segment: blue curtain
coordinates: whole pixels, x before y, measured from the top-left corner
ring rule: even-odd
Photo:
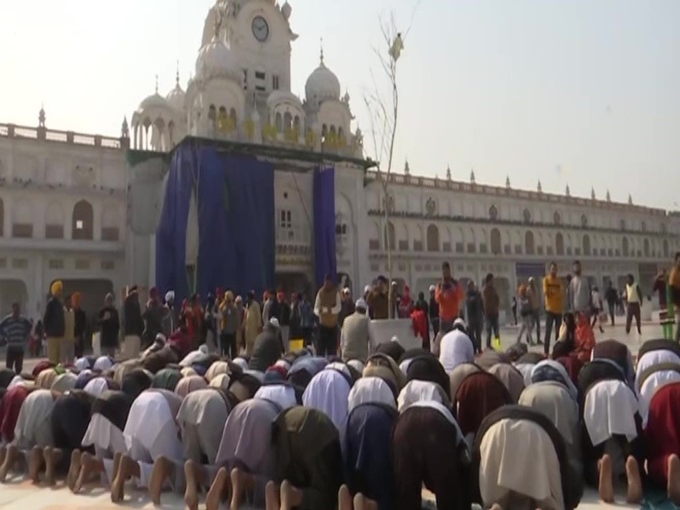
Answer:
[[[337,278],[336,243],[335,228],[335,173],[333,167],[315,169],[313,190],[314,210],[315,272],[317,287],[322,285],[325,274],[330,275],[335,282]]]
[[[196,290],[203,297],[220,286],[242,296],[251,290],[260,293],[274,285],[275,260],[274,203],[274,169],[270,163],[258,161],[255,157],[223,153],[213,147],[204,147],[193,141],[187,141],[177,148],[172,162],[162,215],[157,232],[156,283],[161,290],[175,289],[177,302],[189,295],[185,255],[187,221],[191,194],[198,185],[197,202],[199,238]]]

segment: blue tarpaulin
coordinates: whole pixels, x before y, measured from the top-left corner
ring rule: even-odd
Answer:
[[[324,275],[330,275],[334,282],[337,281],[337,271],[335,225],[335,173],[333,167],[315,169],[313,190],[314,202],[314,234],[315,272],[317,287],[323,284]]]
[[[215,147],[203,146],[197,141],[189,140],[184,142],[175,150],[170,168],[162,212],[156,235],[156,283],[160,291],[174,290],[178,303],[192,293],[187,267],[196,261],[186,261],[186,237],[191,197],[195,196],[198,215],[198,254],[195,289],[203,298],[219,286],[242,295],[253,289],[258,294],[274,285],[275,260],[274,205],[274,169],[271,163],[259,161],[254,157],[220,152]]]

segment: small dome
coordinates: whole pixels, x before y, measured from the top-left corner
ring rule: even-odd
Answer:
[[[183,111],[185,107],[185,93],[180,85],[178,80],[175,86],[169,93],[166,97],[167,101],[175,110],[179,111]]]
[[[196,63],[196,77],[200,79],[209,79],[215,77],[226,77],[238,80],[241,80],[241,72],[235,57],[232,52],[223,41],[213,38],[211,42],[206,45],[200,50]]]
[[[281,8],[281,12],[285,20],[288,20],[290,17],[292,12],[292,8],[288,2],[287,0],[286,1]]]
[[[329,69],[325,65],[322,58],[320,64],[310,75],[307,80],[305,87],[306,100],[309,102],[321,102],[328,99],[338,100],[340,96],[341,90],[340,82],[335,74]]]
[[[156,92],[146,98],[141,102],[139,106],[139,110],[154,108],[163,108],[168,106],[168,101]]]
[[[281,90],[276,90],[269,95],[267,99],[267,106],[271,108],[283,102],[289,102],[299,107],[302,107],[302,104],[299,98],[294,94],[290,92]]]

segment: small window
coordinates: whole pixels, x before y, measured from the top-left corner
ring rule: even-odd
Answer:
[[[248,88],[248,71],[247,69],[243,69],[243,86],[244,90],[247,90]]]
[[[265,80],[266,78],[266,74],[263,72],[256,71],[255,74],[255,78],[258,80]]]
[[[277,75],[273,75],[272,78],[272,89],[275,90],[279,90],[279,76]]]
[[[256,91],[262,92],[266,92],[266,88],[264,86],[260,85],[256,85],[255,88]]]

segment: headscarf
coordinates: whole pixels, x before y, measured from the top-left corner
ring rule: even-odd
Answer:
[[[39,374],[43,371],[54,367],[55,365],[48,361],[48,360],[45,360],[38,362],[35,366],[32,372],[32,376],[37,378]]]
[[[85,387],[84,386],[84,391],[91,395],[95,397],[101,396],[104,392],[109,390],[109,384],[106,378],[99,376],[101,377],[96,377],[89,381]]]
[[[185,378],[198,375],[196,371],[191,367],[183,367],[180,371],[182,378]]]
[[[152,378],[142,369],[136,369],[125,375],[121,383],[121,391],[133,399],[135,399],[144,391],[150,388],[152,383]]]
[[[164,389],[170,391],[174,391],[182,376],[179,370],[165,368],[155,374],[152,381],[151,388]]]
[[[514,402],[517,402],[521,394],[525,387],[524,378],[522,375],[513,365],[505,363],[500,363],[491,367],[488,372],[498,378],[508,390]]]
[[[43,389],[51,389],[52,385],[58,376],[57,371],[53,368],[49,368],[41,371],[38,375],[36,379],[36,387]]]
[[[515,363],[515,367],[522,375],[524,379],[524,385],[525,387],[529,386],[532,382],[531,380],[531,376],[533,369],[536,365],[528,363]]]
[[[94,402],[92,408],[92,415],[100,414],[114,425],[118,429],[122,432],[124,430],[128,415],[134,399],[129,395],[121,391],[105,391]]]
[[[232,372],[230,365],[227,361],[217,361],[211,364],[205,375],[205,377],[209,383],[219,374],[225,374],[229,376]]]
[[[283,383],[276,383],[274,384],[266,384],[260,387],[255,394],[254,399],[258,399],[267,400],[275,403],[282,411],[291,407],[298,405],[298,401],[295,390],[292,385]]]
[[[354,408],[362,404],[375,403],[380,403],[396,409],[396,402],[393,391],[387,383],[382,379],[378,377],[363,377],[357,381],[350,392],[348,399],[348,410],[350,414]]]
[[[397,400],[398,406],[398,410],[402,412],[411,405],[417,402],[426,401],[434,401],[440,403],[446,407],[450,406],[450,401],[439,384],[428,381],[416,380],[409,381],[399,394]]]
[[[94,362],[93,370],[99,370],[103,372],[111,369],[114,365],[114,361],[108,356],[101,356],[95,360],[95,364]]]
[[[680,357],[672,350],[659,349],[647,352],[641,356],[639,356],[636,371],[636,381],[635,385],[638,392],[640,388],[640,381],[642,373],[649,369],[650,367],[664,363],[680,364]]]
[[[22,405],[29,393],[29,389],[20,384],[10,389],[8,389],[0,403],[0,443],[3,439],[7,443],[11,443],[14,439],[15,428]]]
[[[453,400],[454,400],[460,385],[467,376],[471,374],[484,371],[479,366],[473,363],[463,363],[465,364],[458,365],[451,373],[449,377],[450,383],[450,394]]]
[[[486,350],[474,362],[484,370],[488,370],[493,366],[499,363],[510,363],[510,358],[504,353],[500,353],[493,350]]]
[[[476,433],[485,417],[495,410],[505,405],[513,404],[512,396],[498,378],[486,372],[479,372],[468,375],[459,386],[455,399],[454,408],[457,414],[456,418],[462,432],[466,436]]]
[[[229,375],[225,373],[222,373],[217,375],[210,380],[209,386],[215,388],[220,388],[224,390],[228,389],[230,381]]]
[[[330,417],[338,430],[341,429],[347,417],[348,411],[348,399],[350,391],[350,383],[347,377],[335,370],[323,370],[312,378],[303,395],[302,400],[304,406],[314,408],[324,412]]]
[[[82,358],[78,358],[75,362],[74,365],[77,370],[82,372],[82,371],[86,370],[91,369],[91,366],[88,359],[84,357],[80,357]]]
[[[204,378],[197,375],[186,377],[182,377],[179,381],[174,390],[176,394],[183,398],[187,396],[191,392],[207,388],[208,384]]]
[[[175,295],[174,291],[170,290],[171,291],[166,292],[165,297],[165,302],[168,303],[171,301],[174,301],[175,297]]]
[[[248,361],[245,359],[241,357],[237,357],[233,359],[233,364],[239,367],[243,370],[245,371],[249,368]]]
[[[640,411],[639,403],[633,392],[623,381],[615,380],[603,380],[591,386],[586,394],[583,415],[584,422],[592,444],[596,447],[616,435],[625,436],[629,442],[638,436],[638,430],[635,417]]]
[[[56,280],[51,284],[50,289],[50,291],[51,295],[55,297],[63,292],[63,285],[62,281],[58,280]]]
[[[136,359],[130,359],[132,360],[127,360],[115,366],[113,378],[118,384],[121,384],[125,375],[133,371],[142,367],[140,360]]]
[[[443,366],[446,373],[450,373],[457,366],[463,363],[470,363],[474,361],[474,347],[472,341],[468,335],[459,329],[455,328],[443,336],[440,343],[440,351],[439,360]]]
[[[398,341],[392,339],[392,341],[379,344],[375,350],[375,353],[379,353],[384,354],[391,357],[395,362],[400,359],[405,352],[405,350]]]
[[[249,374],[244,374],[239,375],[234,373],[230,383],[229,390],[240,402],[251,399],[252,399],[260,387],[261,385],[260,381],[256,378]]]
[[[544,414],[556,427],[567,444],[576,446],[580,449],[580,444],[577,444],[579,422],[580,418],[577,400],[562,383],[553,381],[536,382],[524,390],[518,402],[522,406],[530,407]]]
[[[427,381],[438,384],[442,389],[446,395],[449,402],[451,401],[450,388],[450,380],[442,364],[434,356],[421,356],[412,360],[408,367],[407,376],[407,383],[414,380]]]
[[[592,350],[591,356],[591,360],[598,359],[608,359],[614,362],[620,367],[624,374],[628,383],[632,385],[634,381],[635,375],[631,353],[626,345],[615,340],[606,340],[597,343]]]
[[[565,388],[570,396],[576,401],[578,398],[578,389],[572,381],[563,365],[556,361],[552,360],[544,360],[534,366],[531,376],[531,383],[537,383],[549,381],[553,381],[562,384]]]
[[[77,380],[77,376],[70,372],[66,372],[56,377],[53,382],[50,389],[55,392],[64,393],[74,389]]]
[[[304,391],[310,382],[312,378],[326,366],[328,362],[325,358],[306,356],[301,356],[296,359],[288,372],[287,379],[295,386],[301,390]]]

